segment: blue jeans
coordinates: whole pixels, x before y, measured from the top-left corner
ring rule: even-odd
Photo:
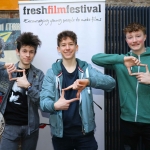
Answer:
[[[97,143],[93,134],[91,135],[83,135],[82,137],[72,138],[60,138],[53,136],[52,139],[53,144],[54,148],[54,150],[97,150],[98,148],[98,147]]]
[[[0,145],[0,150],[18,150],[18,146],[21,141],[21,149],[24,150],[36,150],[36,147],[38,138],[39,130],[38,130],[34,132],[29,135],[28,134],[28,126],[22,126],[10,125],[6,125],[3,133],[1,138]]]

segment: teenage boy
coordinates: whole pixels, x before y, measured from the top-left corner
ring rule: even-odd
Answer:
[[[17,47],[16,52],[20,60],[16,65],[0,62],[0,82],[3,82],[5,86],[0,86],[0,90],[3,94],[3,98],[0,107],[0,109],[4,117],[6,125],[0,142],[0,150],[18,150],[18,146],[21,141],[21,150],[35,150],[36,148],[38,138],[39,128],[39,118],[38,111],[40,98],[39,94],[41,89],[42,82],[44,77],[44,73],[40,70],[34,67],[31,63],[37,51],[37,47],[41,45],[41,42],[37,36],[30,32],[23,32],[17,39]]]
[[[121,113],[120,118],[121,116],[121,131],[123,138],[123,150],[137,150],[137,146],[139,137],[141,136],[145,145],[145,150],[150,150],[150,85],[149,87],[150,81],[150,75],[148,69],[150,69],[150,47],[145,47],[144,43],[146,39],[146,28],[142,25],[138,23],[132,23],[127,26],[123,29],[126,39],[126,41],[131,50],[127,54],[123,55],[115,54],[104,54],[100,53],[93,56],[92,59],[93,63],[100,66],[113,69],[115,70],[117,77],[119,89],[120,103]],[[146,64],[149,65],[145,67],[140,64]],[[134,76],[130,76],[133,74]]]
[[[40,106],[43,111],[50,113],[50,117],[51,131],[53,136],[52,138],[52,142],[55,150],[72,150],[76,149],[81,150],[97,150],[98,146],[94,136],[95,122],[95,116],[93,104],[93,98],[91,88],[95,88],[102,89],[108,91],[112,90],[115,86],[115,81],[112,77],[103,74],[97,70],[91,67],[91,65],[86,62],[76,58],[75,55],[78,50],[77,39],[76,34],[72,31],[66,31],[62,32],[58,34],[57,41],[57,48],[58,52],[62,55],[62,59],[52,65],[52,68],[48,70],[44,79],[42,87],[42,90],[40,94]],[[80,87],[77,95],[77,90],[72,90],[76,88],[72,87],[73,89],[65,90],[67,91],[61,90],[65,88],[75,83],[73,82],[81,82],[81,88],[79,84],[75,84]],[[82,86],[84,88],[86,82],[87,86],[83,91]],[[80,90],[82,91],[79,97]],[[82,84],[84,83],[84,86]]]

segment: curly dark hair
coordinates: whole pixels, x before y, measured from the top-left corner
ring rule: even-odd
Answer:
[[[136,22],[132,23],[131,23],[124,28],[123,31],[126,36],[126,34],[127,32],[132,33],[130,32],[135,32],[141,30],[145,35],[146,33],[146,26],[145,28],[142,24],[138,23],[134,23]]]
[[[39,46],[41,46],[41,42],[37,35],[33,35],[33,33],[31,32],[25,32],[23,33],[18,37],[16,41],[17,43],[17,48],[19,52],[21,50],[19,49],[23,46],[31,46],[35,48],[35,54],[37,50],[38,45]]]
[[[72,39],[75,43],[76,45],[77,43],[77,36],[73,31],[65,30],[66,31],[62,31],[62,32],[58,34],[57,39],[57,45],[60,46],[60,42],[63,40],[64,40],[68,37]]]

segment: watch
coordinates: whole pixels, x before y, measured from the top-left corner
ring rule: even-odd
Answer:
[[[32,84],[30,84],[27,89],[28,92],[32,87]]]

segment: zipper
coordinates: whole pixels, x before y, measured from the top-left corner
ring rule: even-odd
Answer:
[[[79,110],[79,114],[81,118],[82,126],[82,131],[83,135],[86,135],[85,129],[84,128],[83,121]],[[89,71],[87,66],[85,73],[86,74],[86,78],[89,78]],[[91,92],[90,87],[86,87],[87,89],[88,94],[92,93]],[[81,75],[81,79],[83,79],[84,73],[82,71]],[[82,95],[80,93],[80,104],[79,105],[81,104]],[[80,107],[81,106],[79,106],[79,107]]]
[[[139,83],[137,79],[136,93],[136,107],[135,118],[135,122],[137,122],[137,118],[138,106],[138,91]],[[138,72],[139,74],[140,67],[139,65],[138,68]],[[138,58],[140,62],[140,55],[138,55]]]
[[[79,109],[79,114],[81,118],[82,126],[82,131],[81,131],[84,136],[85,134],[85,132],[83,122],[80,111],[80,110],[81,105],[80,107],[81,103],[82,96],[80,92],[80,96]],[[81,77],[80,75],[79,79],[83,79],[83,75],[84,75],[82,71],[81,73]],[[80,72],[80,69],[79,70]]]

